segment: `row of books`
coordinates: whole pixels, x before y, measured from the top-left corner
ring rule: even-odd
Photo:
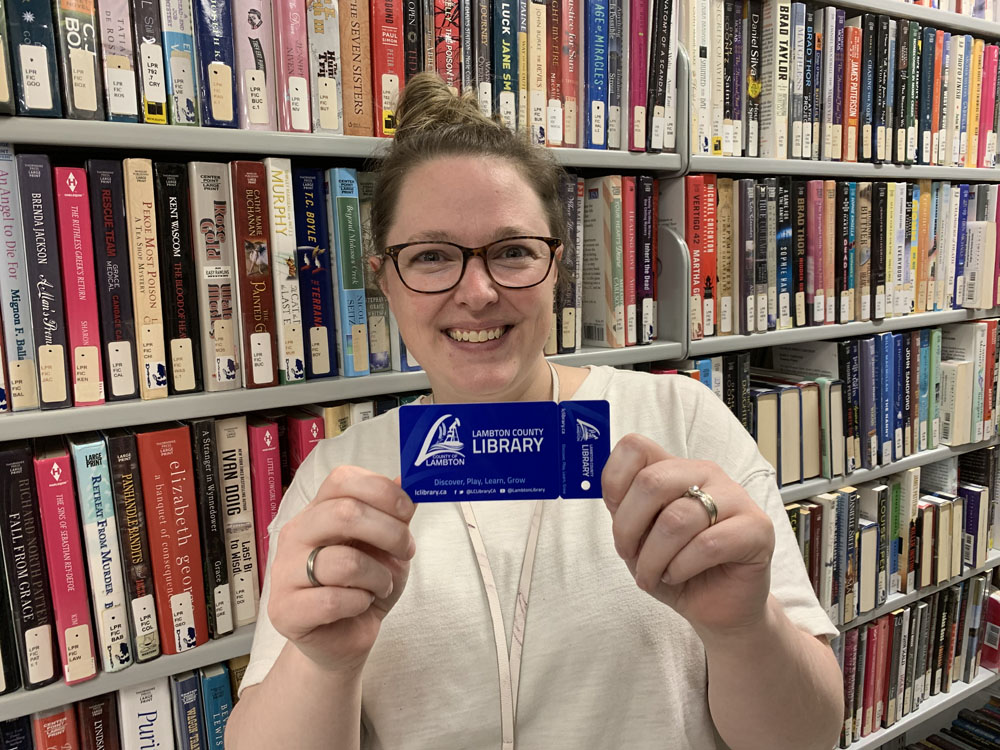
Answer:
[[[691,112],[692,154],[975,167],[995,167],[1000,111],[997,107],[999,46],[971,36],[923,26],[916,21],[894,19],[885,14],[861,13],[852,16],[841,8],[782,0],[690,0],[684,5],[683,42],[692,55]]]
[[[370,401],[336,403],[267,414],[221,418],[92,433],[0,444],[0,546],[3,552],[0,575],[6,582],[0,602],[0,693],[38,687],[60,679],[71,685],[167,654],[180,653],[255,621],[268,547],[267,529],[296,470],[317,442],[400,404],[396,396]]]
[[[835,649],[842,666],[844,680],[845,718],[840,744],[843,748],[883,727],[890,727],[914,711],[930,696],[951,692],[953,683],[971,683],[982,667],[996,672],[999,665],[996,639],[985,635],[1000,627],[1000,591],[995,588],[998,582],[995,570],[989,575],[980,575],[934,593],[925,599],[881,616],[875,621],[847,631],[836,640]]]
[[[916,313],[964,308],[990,309],[1000,301],[1000,254],[997,250],[998,185],[923,180],[908,182],[866,182],[797,179],[789,177],[733,179],[708,174],[685,177],[684,235],[691,257],[690,333],[693,340],[708,336],[758,333],[804,326],[874,320]]]
[[[961,708],[950,726],[944,727],[924,739],[906,746],[906,750],[990,750],[1000,745],[1000,696],[994,695],[990,696],[986,705],[979,709]]]
[[[146,747],[161,750],[223,750],[225,727],[232,709],[237,701],[237,691],[248,661],[247,655],[227,661],[130,687],[0,723],[0,746],[6,750],[139,750]]]
[[[387,0],[373,4],[360,0],[235,0],[86,0],[71,7],[30,0],[8,15],[4,29],[14,74],[0,111],[25,115],[182,125],[391,137],[395,133],[397,97],[414,74],[426,70],[438,73],[453,90],[474,90],[484,113],[497,116],[541,145],[660,151],[675,148],[675,28],[672,0],[568,0],[558,3],[519,0]]]

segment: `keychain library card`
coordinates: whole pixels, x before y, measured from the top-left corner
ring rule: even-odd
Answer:
[[[607,401],[567,401],[563,402],[509,402],[505,403],[406,405],[399,410],[402,487],[414,502],[448,502],[470,500],[515,500],[602,497],[600,476],[610,451],[609,406]]]

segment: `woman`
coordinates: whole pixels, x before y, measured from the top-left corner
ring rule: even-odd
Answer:
[[[397,139],[382,166],[371,219],[377,255],[371,261],[409,349],[427,371],[436,403],[601,398],[610,401],[612,453],[602,475],[605,500],[428,504],[417,509],[399,486],[397,414],[389,413],[318,445],[297,475],[270,530],[274,536],[252,656],[226,735],[229,748],[541,748],[700,748],[828,750],[836,741],[843,710],[840,670],[826,639],[837,632],[815,600],[782,508],[772,469],[718,398],[692,380],[597,368],[550,366],[541,354],[549,329],[563,221],[558,192],[560,169],[549,156],[479,115],[474,99],[457,99],[432,75],[409,82],[400,106]]]

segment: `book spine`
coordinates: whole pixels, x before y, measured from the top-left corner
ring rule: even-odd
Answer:
[[[10,144],[0,143],[0,231],[4,238],[1,251],[6,273],[0,274],[0,290],[8,310],[2,317],[9,387],[9,402],[13,411],[37,409],[39,405],[38,380],[31,302],[32,294],[28,285],[27,250],[23,234],[21,201],[14,154]]]
[[[805,20],[805,3],[793,2],[791,6],[791,24],[790,41],[791,51],[789,69],[789,88],[790,158],[802,158],[803,138],[803,119]]]
[[[163,653],[169,655],[183,652],[206,642],[208,636],[206,607],[199,540],[199,526],[195,504],[192,456],[189,428],[182,426],[137,433],[137,448],[143,480],[143,497],[147,520],[156,592],[157,615],[160,631],[164,636],[161,643]]]
[[[277,119],[275,85],[275,59],[273,21],[271,4],[260,0],[235,0],[233,7],[233,38],[235,69],[239,107],[239,127],[243,129],[270,131],[277,130]],[[333,62],[339,71],[339,28],[336,22],[336,0],[313,0],[311,11],[310,42],[313,40],[313,27],[318,22],[321,29],[328,17],[327,12],[332,2],[333,30],[338,52]],[[315,47],[313,53],[318,71],[324,71],[326,62],[322,56],[317,57]]]
[[[459,0],[460,32],[460,47],[461,55],[460,70],[461,90],[466,91],[475,88],[475,49],[474,44],[473,7],[475,0]],[[401,11],[401,7],[396,11],[397,17]],[[402,42],[400,39],[399,44],[401,49]]]
[[[760,117],[762,84],[761,49],[762,17],[760,0],[744,0],[744,20],[747,25],[746,100],[747,141],[745,151],[746,156],[753,157],[760,155]]]
[[[490,117],[493,113],[493,76],[491,0],[475,0],[473,4],[473,37],[475,48],[475,70],[474,81],[481,112]],[[549,136],[555,146],[562,145],[562,77],[561,73],[563,36],[562,23],[564,2],[553,0],[550,4],[550,58],[549,62],[550,96],[550,106],[558,107],[558,143],[553,134]],[[415,49],[419,34],[408,31],[419,24],[419,15],[416,11],[417,0],[404,0],[404,59],[407,81],[418,71],[419,50]],[[553,76],[557,82],[557,89],[553,92]],[[553,93],[558,104],[552,105]],[[556,118],[555,113],[550,113],[550,117]],[[555,127],[555,119],[549,128]]]
[[[170,677],[170,683],[175,745],[178,750],[202,750],[205,746],[206,740],[200,683],[197,673],[189,671]]]
[[[459,0],[434,0],[435,45],[434,49],[435,71],[451,89],[457,92],[461,87],[460,11]]]
[[[18,11],[8,15],[9,38],[17,50],[12,54],[18,116],[63,117],[63,106],[59,83],[55,30],[51,3],[44,0],[31,0],[20,5]]]
[[[59,255],[62,269],[64,303],[67,316],[67,336],[75,406],[104,404],[104,389],[94,256],[92,243],[90,210],[86,174],[83,169],[57,167],[54,171],[54,178],[61,251]]]
[[[277,428],[275,423],[261,420],[247,425],[254,525],[258,532],[256,536],[256,551],[258,564],[258,578],[260,587],[264,586],[264,569],[268,560],[269,538],[268,529],[271,522],[277,513],[281,497],[281,477]]]
[[[704,238],[701,257],[701,268],[703,308],[703,331],[705,336],[715,335],[717,314],[716,303],[718,280],[717,247],[717,183],[714,175],[704,175],[703,199],[702,203]]]
[[[230,197],[228,169],[224,164],[191,161],[188,165],[189,203],[192,216],[191,227],[197,295],[200,300],[197,311],[200,329],[201,377],[206,391],[231,390],[240,387],[242,366],[239,347],[240,339],[236,306],[236,283],[232,229],[232,208]]]
[[[211,127],[237,128],[240,124],[236,109],[235,51],[234,47],[232,5],[228,0],[193,0],[194,29],[198,53],[198,68],[196,76],[199,84],[199,95],[201,106],[201,125]]]
[[[57,39],[64,91],[64,116],[72,119],[105,120],[102,80],[98,73],[98,55],[97,18],[94,0],[60,0],[54,7],[58,28]]]
[[[110,693],[79,701],[75,705],[80,744],[80,750],[120,750],[117,708],[115,696]]]
[[[337,351],[338,368],[341,374],[350,377],[369,374],[367,315],[365,308],[363,257],[359,211],[357,174],[353,169],[336,168],[327,172],[328,217],[337,272],[336,319],[338,344]]]
[[[527,5],[528,9],[528,84],[529,132],[531,142],[537,145],[545,145],[547,141],[547,119],[546,115],[547,71],[546,20],[548,10],[546,0],[529,0]],[[617,19],[619,28],[618,71],[614,70],[614,61],[609,54],[609,84],[617,82],[619,99],[621,91],[620,68],[620,52],[621,0],[616,3],[612,2],[611,8],[617,7]],[[620,138],[620,120],[621,108],[619,101],[618,114],[619,119],[616,123],[619,129],[616,133]],[[610,11],[609,16],[614,20],[614,12]],[[609,38],[609,47],[614,43]]]
[[[885,69],[886,90],[885,113],[882,129],[879,133],[879,152],[883,161],[891,162],[893,158],[893,138],[895,134],[895,108],[897,83],[896,78],[896,55],[898,51],[897,39],[899,31],[899,25],[896,20],[890,18],[888,34],[888,63]]]
[[[0,52],[0,114],[14,115],[16,110],[10,64],[10,38],[7,23],[7,11],[4,4],[0,2],[0,48],[3,52]]]
[[[143,400],[167,397],[167,373],[156,232],[157,221],[156,217],[152,163],[146,159],[126,159],[124,163],[126,212],[129,231],[129,251],[131,267],[133,309],[140,314],[137,320],[137,357],[139,361],[139,377],[140,393]]]
[[[70,451],[72,455],[77,486],[79,490],[80,518],[90,574],[90,588],[94,608],[98,647],[101,657],[103,672],[113,672],[127,668],[133,661],[118,534],[118,529],[108,467],[108,455],[103,441],[98,439],[94,442],[70,440]]]
[[[314,133],[344,134],[344,92],[343,77],[344,57],[341,44],[340,0],[313,0],[307,5],[308,21],[307,31],[310,48],[310,89],[312,100],[312,129]],[[412,37],[408,31],[406,39],[409,44]],[[415,1],[408,0],[408,8]]]
[[[216,421],[216,437],[222,481],[222,490],[226,511],[224,525],[229,561],[229,569],[234,611],[234,626],[239,627],[256,621],[259,596],[254,520],[251,502],[249,451],[245,417],[231,417]]]
[[[155,124],[167,124],[168,119],[167,106],[167,90],[165,78],[165,65],[163,56],[161,15],[158,0],[131,0],[134,36],[137,49],[137,61],[140,80],[139,87],[139,99],[142,121]]]
[[[652,177],[640,175],[637,179],[637,196],[636,209],[639,230],[636,242],[637,258],[637,305],[638,313],[637,332],[639,345],[649,343],[653,340],[657,312],[654,296],[654,287],[656,283],[656,272],[653,251],[653,235],[652,228],[653,202],[660,197],[654,193],[655,183]],[[562,311],[565,316],[572,305],[567,304]],[[731,243],[731,210],[729,215],[730,245]],[[731,326],[731,310],[727,310],[730,314],[727,318]],[[731,185],[727,190],[731,201]],[[731,279],[731,257],[729,267]]]
[[[982,103],[980,113],[980,134],[977,155],[976,166],[980,168],[992,168],[996,151],[996,141],[997,135],[994,126],[995,116],[998,55],[1000,48],[996,44],[986,45],[984,52],[982,95]]]
[[[322,171],[318,169],[295,169],[293,173],[298,275],[304,328],[307,333],[306,375],[308,379],[327,377],[338,374],[334,299],[331,270],[330,236],[327,224],[327,199]]]
[[[401,0],[381,0],[372,4],[371,30],[372,34],[372,70],[375,117],[375,135],[379,137],[391,137],[395,134],[397,101],[405,82]],[[464,52],[471,45],[463,45]],[[472,0],[463,0],[465,6]],[[466,72],[463,65],[463,77]]]
[[[624,317],[625,324],[624,329],[625,346],[634,346],[637,342],[637,324],[636,301],[637,283],[636,270],[637,266],[636,239],[637,226],[636,207],[636,178],[629,176],[622,176],[622,228]],[[714,231],[714,205],[713,207],[713,233]]]
[[[138,395],[135,358],[136,335],[131,293],[132,284],[128,256],[123,174],[121,163],[117,161],[89,160],[86,165],[89,183],[90,211],[99,302],[104,380],[107,385],[105,396],[110,401],[134,398]]]
[[[197,87],[192,7],[191,0],[159,0],[160,4],[165,72],[168,94],[168,108],[170,123],[174,125],[198,125],[200,117]]]
[[[107,119],[111,121],[139,122],[139,106],[137,98],[137,72],[136,57],[133,39],[133,23],[129,0],[97,0],[97,11],[99,22],[101,55],[104,80],[104,88]]]
[[[27,259],[27,275],[31,291],[32,319],[37,356],[42,409],[70,406],[69,375],[67,363],[67,333],[65,325],[61,276],[58,258],[55,206],[51,170],[48,157],[40,155],[18,155],[16,159],[18,170],[20,191],[23,197],[21,208]]]
[[[127,604],[131,620],[135,661],[140,663],[151,660],[160,654],[160,638],[156,618],[153,581],[145,512],[142,502],[142,483],[134,434],[123,431],[115,431],[105,436],[108,451],[110,476],[113,490],[120,547],[122,551],[122,564]]]
[[[230,672],[224,663],[213,667],[203,668],[199,670],[203,703],[204,707],[207,747],[211,750],[224,750],[224,741],[225,727],[233,705],[232,691],[230,685]]]
[[[607,149],[607,125],[606,121],[608,101],[608,0],[585,0],[587,11],[587,24],[586,28],[587,40],[584,79],[585,110],[584,147],[595,149]]]
[[[866,47],[864,56],[862,52],[862,28],[849,25],[845,29],[845,50],[846,56],[844,82],[845,89],[844,96],[845,106],[843,148],[841,160],[850,161],[871,161],[871,134],[872,130],[871,115],[871,90],[870,86],[871,66],[870,53]],[[864,44],[869,44],[867,35]]]
[[[306,25],[306,11],[305,0],[273,0],[272,7],[274,24],[275,62],[275,92],[277,100],[278,127],[283,132],[310,132],[312,123],[310,108],[309,73],[309,46]]]
[[[55,624],[64,679],[68,686],[96,677],[97,667],[94,652],[92,626],[82,542],[77,522],[78,514],[69,457],[64,449],[35,456],[34,466],[42,533],[48,566],[50,589],[52,593]]]
[[[732,31],[731,44],[731,58],[732,62],[731,81],[731,90],[733,129],[733,156],[742,156],[744,152],[744,47],[744,36],[745,30],[742,18],[742,4],[741,0],[734,0],[732,12]],[[808,45],[813,44],[811,22],[807,31]],[[804,132],[803,144],[805,145],[806,137]]]
[[[267,187],[264,165],[258,162],[235,161],[230,163],[232,200],[234,216],[234,259],[238,281],[239,310],[243,317],[241,327],[241,359],[243,363],[243,386],[249,388],[278,385],[276,329],[267,212]]]
[[[517,82],[518,78],[516,46],[517,12],[517,3],[513,0],[495,0],[493,23],[493,89],[495,100],[493,106],[507,128],[515,131],[517,122]],[[570,101],[567,89],[567,118],[565,135],[568,143],[575,144],[576,130],[569,130]],[[574,33],[578,19],[574,12],[566,17],[570,25],[569,38],[575,45],[577,38]],[[570,67],[576,69],[577,56],[568,52],[565,56]],[[576,0],[568,0],[568,7],[571,12],[574,8]],[[564,73],[564,84],[567,79]],[[568,140],[572,135],[573,141]]]
[[[546,5],[546,27],[545,96],[546,144],[551,147],[563,146],[564,111],[563,106],[562,46],[563,38],[563,13],[561,0],[550,0]],[[492,112],[492,90],[482,89],[481,82],[488,80],[487,74],[478,72],[483,65],[489,65],[491,60],[488,52],[489,36],[484,37],[482,32],[490,30],[487,7],[485,16],[479,21],[476,29],[477,53],[477,83],[479,94],[480,107],[486,113]],[[624,119],[627,123],[631,115],[630,102],[626,102]],[[476,0],[477,6],[487,5],[488,0]]]
[[[121,740],[123,748],[141,748],[144,743],[153,748],[174,748],[169,680],[165,677],[159,679],[121,689],[117,693]]]
[[[159,258],[164,298],[165,341],[169,351],[168,384],[170,394],[200,392],[203,388],[201,366],[200,337],[198,328],[197,295],[195,283],[187,172],[183,165],[159,162],[154,166],[155,192],[157,201]]]
[[[224,511],[215,434],[215,421],[209,417],[191,422],[195,480],[197,484],[198,511],[205,599],[208,604],[206,613],[209,636],[216,639],[233,631],[233,611],[224,525]]]
[[[647,106],[648,90],[647,72],[649,68],[650,3],[645,0],[630,0],[629,77],[629,108],[632,125],[629,131],[629,150],[641,152],[646,150],[647,142]],[[663,56],[664,76],[665,78],[665,56]]]

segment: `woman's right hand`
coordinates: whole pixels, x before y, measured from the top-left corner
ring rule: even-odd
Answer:
[[[275,628],[320,668],[331,672],[359,672],[376,640],[381,622],[403,592],[416,546],[408,526],[416,507],[396,481],[355,466],[336,467],[322,483],[314,499],[281,529],[270,575],[270,595],[267,614]],[[323,547],[314,559],[313,572],[321,586],[313,586],[307,578],[306,565],[310,554],[316,547]]]

